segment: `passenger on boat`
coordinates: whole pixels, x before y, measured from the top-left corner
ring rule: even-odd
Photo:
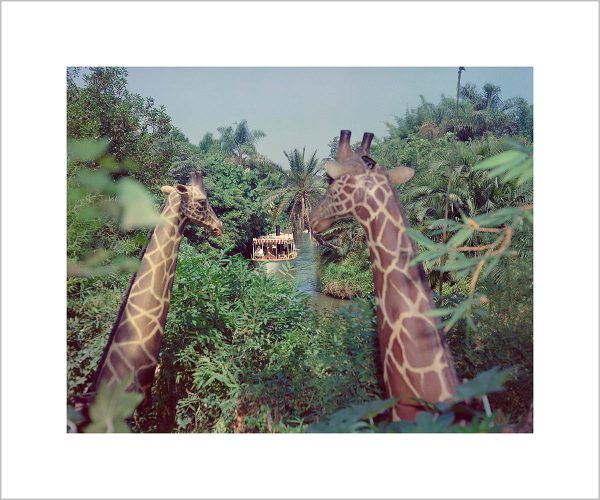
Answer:
[[[261,246],[256,250],[255,255],[256,257],[261,258],[264,256],[264,252]]]

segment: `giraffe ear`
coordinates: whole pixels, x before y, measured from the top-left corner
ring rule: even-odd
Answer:
[[[366,155],[363,155],[361,158],[366,165],[371,169],[372,169],[375,167],[376,163],[373,159]]]
[[[175,188],[180,196],[185,199],[189,198],[188,197],[188,191],[187,186],[181,184],[177,184],[175,187]]]
[[[161,188],[161,192],[166,195],[169,195],[174,189],[174,187],[170,186],[162,186]]]
[[[405,183],[413,177],[415,172],[412,168],[404,166],[399,166],[387,171],[390,180],[393,185],[399,185]]]

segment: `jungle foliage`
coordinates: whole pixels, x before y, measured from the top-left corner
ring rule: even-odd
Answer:
[[[229,257],[222,252],[215,258],[184,245],[173,291],[173,304],[161,356],[161,368],[154,389],[153,406],[140,426],[141,430],[192,432],[220,432],[243,431],[252,432],[299,431],[319,418],[351,403],[361,403],[380,396],[374,361],[375,341],[371,315],[364,312],[372,306],[365,302],[353,304],[340,318],[330,314],[317,314],[307,306],[307,295],[296,291],[294,278],[279,278],[260,270],[250,270],[248,261],[239,256]]]
[[[406,163],[417,170],[414,179],[398,191],[436,297],[460,378],[471,380],[450,406],[435,406],[414,425],[390,425],[387,412],[394,402],[382,399],[374,311],[373,284],[364,234],[357,222],[341,221],[320,236],[321,262],[319,273],[323,292],[355,299],[334,313],[310,308],[307,295],[296,291],[292,277],[276,277],[248,264],[251,238],[274,230],[275,223],[302,229],[309,211],[326,187],[317,157],[298,148],[287,153],[289,168],[283,169],[258,152],[263,131],[251,129],[245,120],[217,127],[218,137],[208,132],[195,146],[172,123],[165,109],[126,89],[127,71],[121,68],[92,68],[81,74],[70,68],[67,80],[67,124],[69,139],[67,173],[67,363],[68,403],[73,404],[88,388],[130,278],[164,198],[159,187],[187,181],[191,171],[203,171],[211,207],[224,224],[224,236],[218,239],[199,227],[187,227],[181,247],[168,321],[151,400],[134,411],[140,401],[121,391],[100,391],[92,415],[92,431],[191,432],[492,432],[521,419],[532,400],[532,136],[532,107],[521,99],[503,101],[498,87],[464,85],[458,109],[454,100],[443,97],[438,105],[424,102],[389,126],[389,135],[373,144],[372,157],[388,167]],[[488,394],[494,413],[488,416],[478,401],[469,428],[454,423],[465,401]],[[69,412],[70,427],[78,425],[78,415]],[[333,158],[337,141],[331,142]]]

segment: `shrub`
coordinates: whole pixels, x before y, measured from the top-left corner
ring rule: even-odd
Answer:
[[[167,432],[293,431],[348,404],[363,402],[381,395],[377,377],[373,303],[358,301],[336,315],[311,311],[307,304],[308,295],[295,291],[295,281],[267,274],[262,268],[252,269],[244,258],[221,255],[216,259],[199,253],[183,242],[174,286],[169,320],[161,353],[159,374],[153,390],[153,404],[137,420],[138,430]]]

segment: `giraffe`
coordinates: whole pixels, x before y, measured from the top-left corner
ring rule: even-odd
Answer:
[[[208,202],[201,172],[193,172],[187,185],[163,186],[160,190],[167,196],[161,212],[161,220],[151,233],[148,244],[142,254],[139,269],[130,282],[92,383],[92,392],[96,393],[101,382],[106,382],[112,388],[125,379],[131,380],[126,390],[141,392],[147,401],[154,376],[168,312],[179,247],[185,226],[189,222],[206,227],[219,237],[223,232],[223,226]]]
[[[437,402],[443,401],[453,396],[458,382],[450,352],[441,333],[437,319],[426,315],[434,306],[430,287],[421,264],[411,266],[410,262],[416,255],[416,249],[407,232],[408,222],[393,186],[407,181],[415,174],[413,169],[403,166],[388,170],[369,157],[373,133],[365,133],[361,145],[353,151],[350,146],[350,130],[341,130],[337,159],[324,164],[330,184],[324,197],[310,215],[312,230],[316,233],[322,232],[338,219],[351,216],[358,220],[366,234],[372,266],[377,308],[378,336],[384,385],[388,397],[398,398],[399,402],[392,410],[392,420],[413,420],[423,407],[415,399]]]

